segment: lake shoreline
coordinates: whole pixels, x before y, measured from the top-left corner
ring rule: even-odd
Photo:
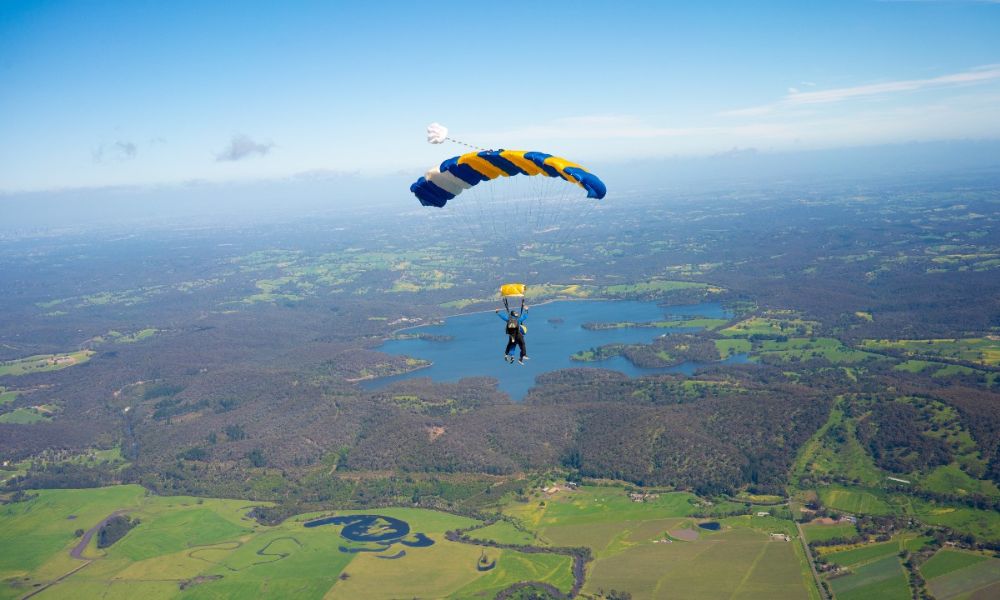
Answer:
[[[684,319],[726,319],[730,315],[718,301],[665,306],[659,300],[626,300],[606,298],[554,298],[529,306],[529,333],[526,337],[528,354],[533,360],[524,367],[501,360],[507,338],[487,310],[465,311],[437,322],[400,327],[376,349],[384,353],[421,359],[430,364],[426,368],[407,373],[369,379],[359,383],[365,390],[374,390],[411,377],[427,377],[436,382],[456,382],[467,377],[488,377],[498,381],[499,389],[516,401],[524,398],[535,384],[537,375],[567,369],[593,367],[616,371],[632,377],[669,373],[691,374],[696,370],[713,364],[694,361],[652,367],[635,364],[625,357],[617,356],[604,361],[583,364],[571,358],[577,352],[610,344],[641,345],[650,343],[664,334],[692,331],[690,328],[631,328],[589,329],[582,325],[594,322],[642,322]],[[421,337],[412,334],[416,327],[424,327]],[[411,334],[403,339],[397,339],[404,330]]]
[[[489,310],[478,310],[470,312],[458,313],[442,317],[442,322],[431,322],[415,325],[411,325],[391,331],[388,337],[383,340],[383,344],[388,341],[393,341],[392,337],[401,332],[422,327],[434,326],[442,324],[446,320],[457,317],[468,316],[484,313],[489,313]],[[554,302],[588,301],[616,301],[622,299],[606,298],[580,298],[573,297],[569,298],[551,298],[528,307],[528,308],[542,306],[550,304]]]

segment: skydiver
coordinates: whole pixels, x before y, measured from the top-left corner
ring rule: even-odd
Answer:
[[[501,315],[499,308],[494,311],[498,317],[506,323],[506,333],[508,337],[508,342],[504,354],[505,360],[509,363],[513,363],[514,359],[513,354],[514,347],[518,347],[520,351],[519,364],[524,366],[524,360],[529,358],[526,354],[526,346],[524,336],[526,328],[521,325],[527,318],[527,306],[522,306],[522,310],[520,316],[516,310],[510,310],[508,315]]]

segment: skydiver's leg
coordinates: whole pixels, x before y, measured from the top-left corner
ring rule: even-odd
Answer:
[[[525,339],[523,335],[518,335],[516,342],[518,347],[520,351],[520,357],[519,359],[522,363],[526,355],[526,346]]]
[[[512,336],[508,336],[508,343],[505,350],[505,355],[512,357],[513,351],[517,344],[516,339]]]

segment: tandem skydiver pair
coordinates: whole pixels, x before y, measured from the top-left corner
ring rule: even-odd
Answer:
[[[505,322],[505,331],[508,339],[504,354],[504,358],[509,364],[514,362],[513,350],[518,347],[520,351],[518,363],[524,366],[524,360],[528,359],[524,335],[527,331],[527,327],[523,324],[528,315],[528,309],[524,302],[525,285],[521,283],[504,284],[500,289],[505,308],[505,314],[500,314],[500,308],[494,310],[498,317]],[[510,309],[508,298],[517,297],[521,298],[521,304],[520,311]]]

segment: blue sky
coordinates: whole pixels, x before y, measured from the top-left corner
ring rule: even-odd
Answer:
[[[989,2],[785,2],[679,3],[657,2],[491,3],[343,2],[56,2],[0,0],[0,192],[80,187],[279,178],[310,171],[341,171],[371,174],[419,171],[459,149],[426,145],[423,129],[432,120],[448,125],[455,136],[486,147],[537,149],[562,154],[582,162],[715,154],[741,147],[773,152],[917,141],[1000,138],[1000,4]]]

